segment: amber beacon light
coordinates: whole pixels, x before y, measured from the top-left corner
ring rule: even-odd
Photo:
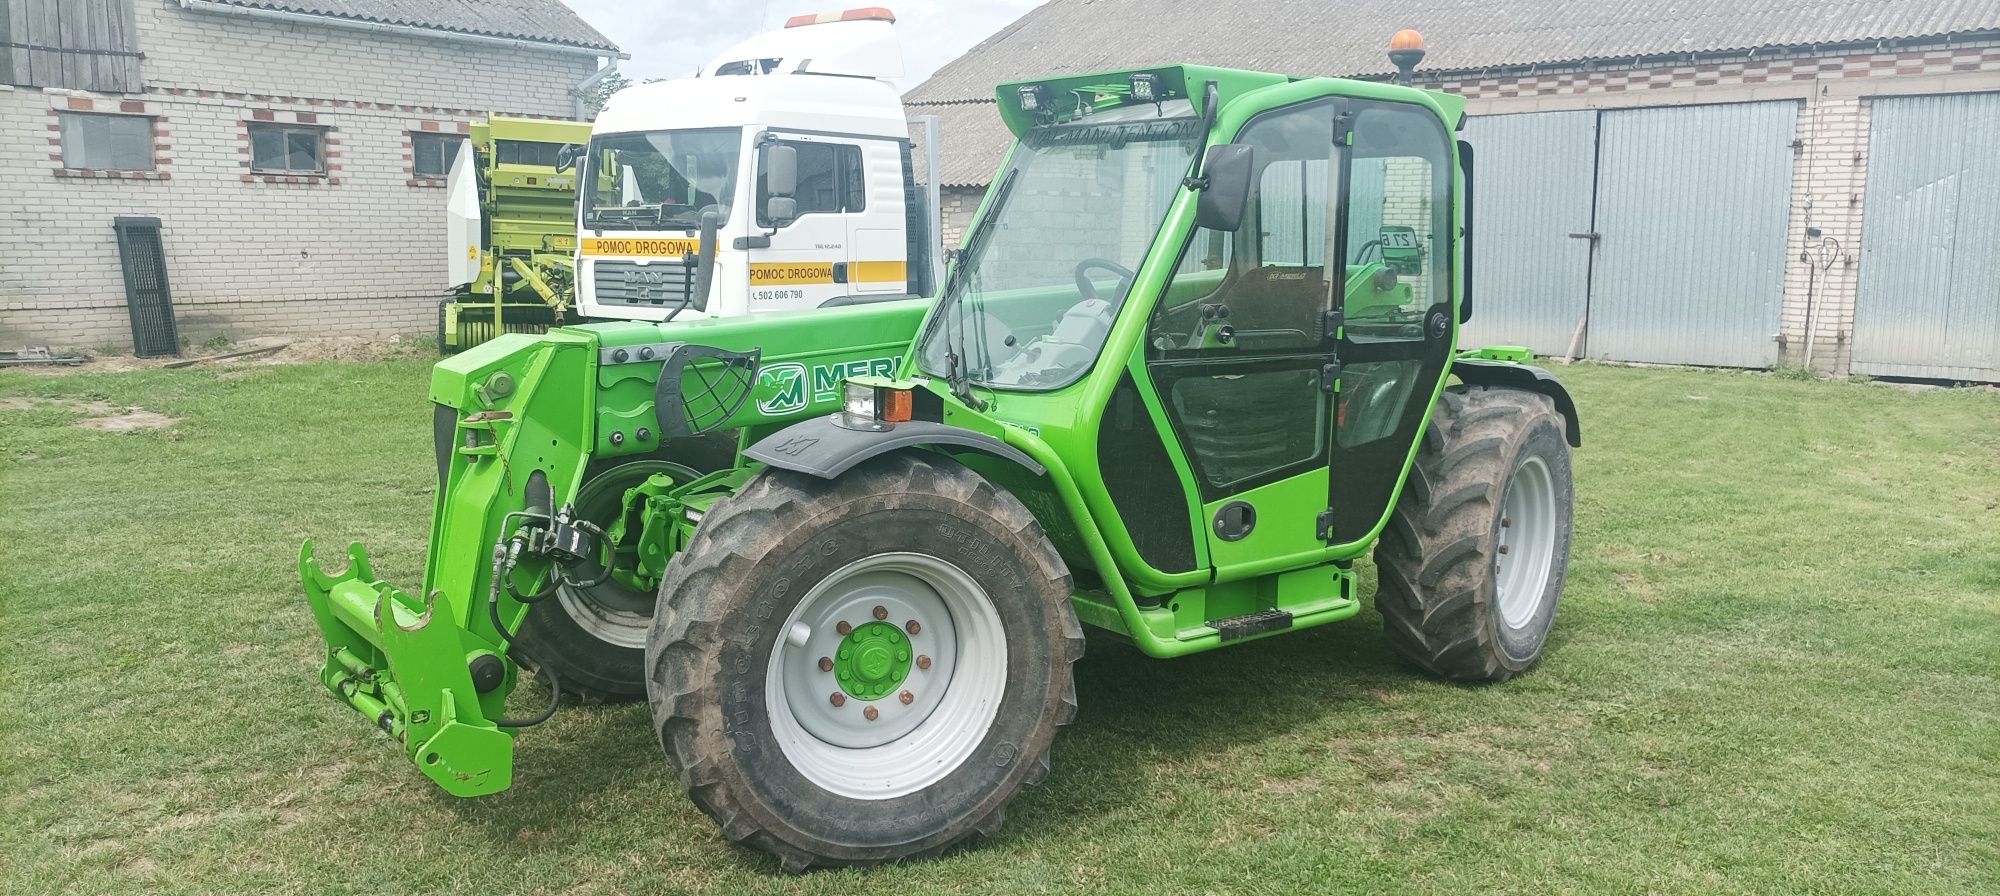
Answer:
[[[1415,67],[1425,56],[1424,38],[1420,32],[1410,29],[1404,29],[1395,33],[1391,38],[1388,56],[1397,67],[1399,73],[1397,79],[1398,83],[1409,86],[1412,82],[1412,72]]]

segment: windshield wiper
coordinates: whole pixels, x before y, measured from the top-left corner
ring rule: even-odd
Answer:
[[[976,266],[984,247],[996,227],[994,223],[1004,208],[1020,170],[1014,167],[994,189],[987,211],[965,243],[945,285],[943,295],[952,297],[957,315],[951,326],[946,348],[947,383],[953,396],[974,410],[984,410],[986,404],[970,391],[971,365],[965,354],[965,339],[964,324],[971,293],[954,292],[962,288],[967,289],[967,271]],[[983,357],[987,354],[984,344],[979,347]],[[990,357],[982,362],[990,367]]]

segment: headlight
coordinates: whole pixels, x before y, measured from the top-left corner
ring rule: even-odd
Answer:
[[[912,420],[915,399],[910,390],[848,380],[843,386],[842,410],[835,417],[836,424],[844,428],[862,431],[887,431],[895,424]]]

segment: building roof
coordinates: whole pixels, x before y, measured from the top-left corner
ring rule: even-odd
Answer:
[[[228,5],[378,23],[601,50],[615,54],[619,48],[559,0],[215,0]]]
[[[992,105],[995,85],[1024,78],[1181,63],[1325,76],[1383,77],[1393,70],[1386,58],[1387,37],[1399,28],[1417,28],[1430,48],[1420,72],[1439,74],[1693,55],[1743,55],[1757,50],[1945,38],[2000,33],[2000,0],[1243,0],[1229,5],[1181,0],[1050,0],[946,65],[904,97],[912,114],[939,114],[945,118],[944,186],[985,185],[998,161],[990,147],[1006,145],[1006,134]]]

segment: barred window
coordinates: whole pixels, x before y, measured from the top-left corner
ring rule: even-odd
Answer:
[[[413,174],[418,177],[441,178],[447,176],[460,146],[465,140],[462,136],[423,132],[410,134],[413,151]]]
[[[76,169],[141,171],[154,169],[153,148],[154,120],[147,116],[65,112],[60,115],[61,154],[64,168]]]

